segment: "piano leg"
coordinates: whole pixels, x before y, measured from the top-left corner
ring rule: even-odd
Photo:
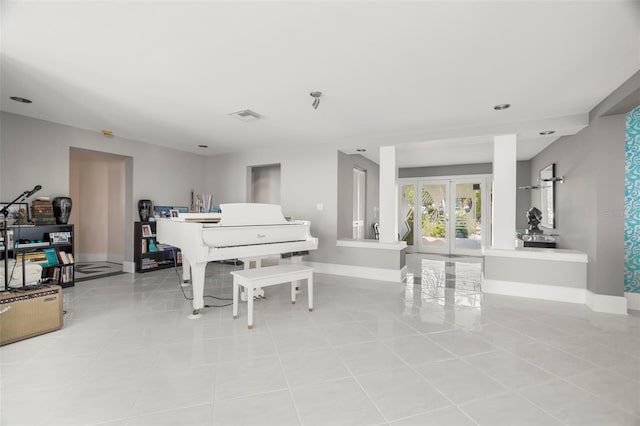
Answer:
[[[202,316],[201,309],[204,308],[204,285],[207,262],[202,262],[198,263],[191,264],[192,274],[192,287],[193,299],[192,303],[193,309],[193,313],[187,318],[195,319]]]
[[[182,282],[183,280],[182,286],[187,286],[191,278],[191,272],[190,270],[191,266],[189,261],[183,254],[182,261]]]

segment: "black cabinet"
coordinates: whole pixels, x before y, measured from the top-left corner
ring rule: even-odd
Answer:
[[[69,224],[61,225],[33,225],[9,226],[7,231],[9,243],[8,257],[17,259],[18,264],[31,262],[40,264],[43,268],[42,281],[60,285],[64,287],[74,286],[74,265],[75,261],[74,244],[74,225]],[[4,260],[4,238],[2,238],[0,253],[0,258]],[[5,232],[0,232],[4,236]]]
[[[136,272],[147,272],[172,267],[176,264],[179,266],[182,264],[182,256],[180,250],[175,247],[158,243],[156,237],[156,222],[134,222],[134,260],[136,267]]]

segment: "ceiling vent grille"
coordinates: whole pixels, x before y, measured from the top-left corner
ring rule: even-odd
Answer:
[[[246,122],[255,121],[256,121],[265,117],[255,112],[248,109],[243,110],[228,114],[239,119]]]

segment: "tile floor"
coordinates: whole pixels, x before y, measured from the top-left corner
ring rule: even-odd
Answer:
[[[122,274],[122,264],[110,262],[77,262],[75,265],[74,276],[75,282],[85,281],[98,278],[102,278],[115,275]]]
[[[304,296],[292,306],[287,285],[265,288],[267,298],[255,302],[254,330],[247,330],[245,304],[241,304],[239,320],[231,319],[231,306],[205,309],[203,318],[189,321],[190,302],[184,300],[176,272],[171,269],[142,274],[124,274],[80,283],[64,291],[65,327],[61,330],[0,348],[1,398],[0,425],[36,425],[332,425],[640,425],[640,315],[620,316],[594,313],[584,306],[494,295],[482,295],[473,281],[479,270],[468,259],[458,268],[454,258],[438,264],[417,260],[413,285],[317,274],[315,278],[315,310],[309,314]],[[231,297],[230,265],[209,264],[205,294],[225,298]],[[229,301],[207,298],[205,303],[225,305]]]

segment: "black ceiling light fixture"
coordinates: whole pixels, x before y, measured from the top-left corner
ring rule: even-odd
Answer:
[[[17,102],[29,104],[33,102],[32,101],[28,99],[20,97],[15,96],[11,96],[10,99],[15,101]]]
[[[366,149],[362,148],[358,148],[357,150],[356,148],[356,151],[361,153],[362,152],[366,152]]]
[[[539,134],[543,136],[554,134],[556,132],[553,130],[548,130],[546,131],[541,131]]]
[[[504,104],[500,104],[493,106],[494,110],[503,110],[507,109],[511,107],[511,104],[505,103]]]
[[[312,105],[313,108],[316,109],[318,108],[320,101],[320,97],[322,96],[322,92],[318,91],[312,91],[314,92],[310,92],[310,97],[311,95],[314,99]]]
[[[200,148],[208,148],[208,145],[200,144],[197,146]]]

